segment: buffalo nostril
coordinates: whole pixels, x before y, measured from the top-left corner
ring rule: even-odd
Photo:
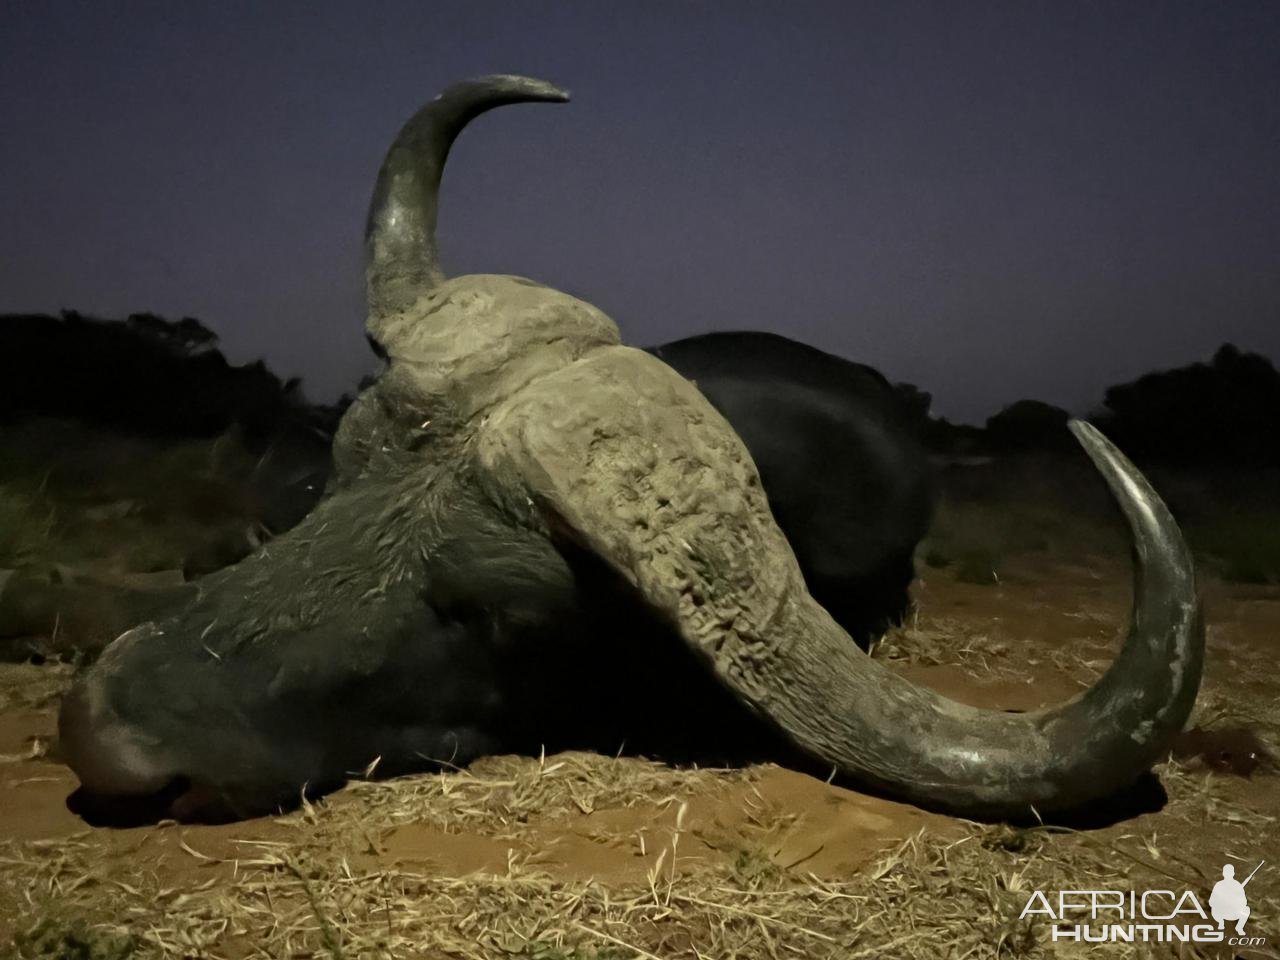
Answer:
[[[144,736],[119,718],[110,707],[104,691],[94,679],[88,678],[79,682],[64,696],[58,720],[59,750],[63,759],[76,774],[87,791],[111,795],[132,795],[152,793],[164,787],[172,779],[172,772],[157,762]]]

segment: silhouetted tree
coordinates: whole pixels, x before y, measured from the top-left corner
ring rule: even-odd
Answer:
[[[318,414],[306,402],[298,379],[283,382],[260,361],[241,366],[231,365],[216,347],[217,336],[193,317],[174,322],[150,313],[135,313],[122,322],[91,318],[70,310],[58,317],[31,314],[0,316],[0,416],[10,420],[30,415],[69,418],[139,434],[194,437],[219,435],[236,424],[251,447],[262,449],[290,432],[303,432],[309,437],[332,429],[329,411]]]
[[[175,323],[152,313],[137,313],[129,316],[125,322],[128,328],[143,337],[147,338],[185,355],[191,355],[214,347],[218,340],[218,336],[195,318],[185,317]]]
[[[1114,438],[1135,455],[1181,463],[1213,462],[1246,465],[1280,465],[1280,434],[1275,427],[1280,420],[1280,377],[1270,360],[1227,343],[1218,349],[1210,363],[1197,363],[1171,370],[1147,374],[1130,383],[1112,386],[1106,391],[1104,427]]]
[[[932,394],[911,383],[900,382],[892,384],[908,414],[917,424],[922,425],[927,423],[932,402]]]
[[[1066,410],[1038,400],[1024,399],[1009,405],[986,421],[986,429],[989,441],[996,449],[1007,450],[1057,449],[1069,447],[1073,442],[1066,426],[1069,415]]]

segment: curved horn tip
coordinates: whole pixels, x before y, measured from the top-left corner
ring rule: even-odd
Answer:
[[[569,91],[548,81],[533,77],[515,74],[490,74],[456,84],[446,89],[441,97],[447,96],[454,90],[479,86],[492,90],[519,94],[532,100],[547,102],[568,102],[571,96]]]
[[[1120,495],[1119,483],[1133,496],[1143,500],[1161,500],[1147,479],[1120,449],[1090,422],[1073,418],[1065,424],[1105,478],[1113,493]]]
[[[1089,447],[1091,442],[1095,443],[1100,440],[1109,445],[1109,443],[1099,430],[1086,420],[1078,418],[1070,418],[1067,423],[1068,428],[1084,447]]]
[[[1134,531],[1145,530],[1144,536],[1158,536],[1173,554],[1179,567],[1190,577],[1193,565],[1189,551],[1177,523],[1167,506],[1142,472],[1098,429],[1086,421],[1072,418],[1068,423],[1069,428],[1103,477]]]
[[[1081,419],[1073,418],[1068,421],[1068,428],[1096,466],[1109,479],[1117,474],[1131,480],[1140,481],[1143,492],[1153,494],[1145,479],[1123,453],[1099,430],[1090,423]]]
[[[443,280],[435,237],[439,185],[452,144],[460,132],[476,117],[498,106],[527,102],[567,102],[569,92],[545,80],[512,74],[494,74],[454,83],[421,108],[406,121],[384,157],[370,202],[365,231],[366,259],[366,293],[369,310],[368,328],[376,340],[379,318],[404,309]]]

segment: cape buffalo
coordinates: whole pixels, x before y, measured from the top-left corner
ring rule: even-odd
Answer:
[[[1137,470],[1096,431],[1077,421],[1071,428],[1116,495],[1133,532],[1137,572],[1133,626],[1117,660],[1097,684],[1069,703],[1026,715],[974,709],[913,684],[863,653],[810,594],[743,442],[696,387],[649,353],[622,346],[614,323],[589,304],[526,279],[492,275],[443,277],[434,239],[437,190],[449,145],[468,121],[499,103],[567,100],[565,92],[540,80],[498,75],[452,87],[409,119],[391,146],[377,179],[366,231],[368,332],[388,359],[385,371],[345,414],[334,444],[335,478],[327,495],[297,527],[234,567],[196,582],[196,596],[176,614],[121,634],[67,694],[60,716],[62,750],[90,798],[157,798],[177,817],[238,816],[264,811],[371,766],[386,775],[491,751],[644,741],[655,731],[716,742],[737,730],[789,745],[881,793],[970,816],[1018,816],[1073,807],[1129,784],[1164,752],[1191,710],[1201,674],[1204,638],[1189,554],[1168,511]]]

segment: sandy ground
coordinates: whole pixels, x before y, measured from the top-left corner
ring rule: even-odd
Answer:
[[[1138,812],[1081,830],[1027,831],[965,823],[835,786],[773,765],[730,771],[675,771],[635,759],[568,754],[543,758],[488,758],[463,771],[356,785],[294,813],[229,825],[91,829],[65,806],[75,778],[53,759],[58,668],[5,666],[0,706],[0,940],[21,955],[72,951],[29,936],[45,916],[139,939],[89,955],[510,956],[538,958],[746,956],[1076,956],[1071,945],[1047,943],[1045,928],[1017,924],[1017,912],[1036,883],[1064,882],[1087,888],[1122,881],[1192,888],[1204,901],[1224,862],[1235,862],[1242,875],[1267,860],[1249,888],[1254,911],[1250,932],[1269,941],[1238,956],[1280,956],[1280,778],[1268,757],[1280,732],[1280,588],[1235,586],[1212,580],[1202,584],[1209,620],[1209,666],[1195,721],[1203,730],[1183,737],[1174,760],[1156,770],[1167,799],[1135,799]],[[994,586],[959,583],[945,570],[927,570],[916,590],[919,614],[876,653],[916,679],[975,706],[1026,710],[1071,696],[1104,670],[1126,622],[1130,597],[1128,566],[1114,557],[1031,554],[1019,559]],[[766,909],[767,898],[802,889],[796,915]],[[450,906],[415,914],[403,905],[433,898]],[[1225,948],[1198,953],[1163,947],[1169,956],[1232,956]],[[1090,956],[1140,956],[1131,947],[1109,946]],[[866,900],[851,914],[839,898]]]

